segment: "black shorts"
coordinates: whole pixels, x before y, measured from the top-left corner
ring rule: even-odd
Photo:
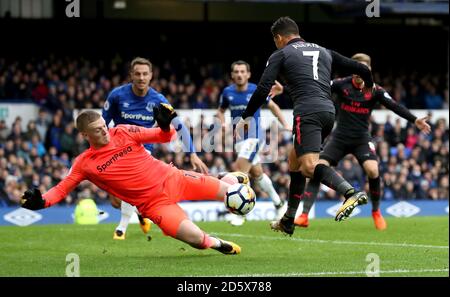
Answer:
[[[299,157],[307,153],[320,153],[322,144],[325,139],[330,133],[333,127],[335,117],[333,113],[327,112],[319,112],[302,116],[298,115],[294,115],[293,134],[294,147],[298,158]]]
[[[322,153],[320,154],[320,158],[328,161],[331,166],[337,166],[338,162],[344,157],[348,154],[353,154],[357,159],[361,167],[363,163],[368,160],[373,160],[378,161],[375,149],[375,145],[368,138],[364,137],[360,139],[346,139],[341,136],[336,138],[336,135],[332,135],[331,139],[327,142]]]

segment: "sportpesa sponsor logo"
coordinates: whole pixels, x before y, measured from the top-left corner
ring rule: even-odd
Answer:
[[[245,110],[247,107],[247,105],[233,105],[235,106],[230,106],[230,110]]]
[[[104,171],[116,161],[127,154],[132,151],[132,150],[131,146],[128,146],[121,151],[113,155],[110,160],[109,160],[103,164],[96,167],[97,169],[100,173]]]
[[[124,119],[142,120],[147,121],[151,121],[153,120],[153,116],[149,116],[141,114],[132,114],[126,113],[122,111],[121,113],[121,117]]]

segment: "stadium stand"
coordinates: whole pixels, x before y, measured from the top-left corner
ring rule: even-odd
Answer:
[[[97,61],[50,56],[46,59],[16,62],[0,58],[0,101],[17,102],[31,98],[39,108],[38,116],[23,123],[24,119],[18,116],[10,126],[4,120],[0,121],[0,206],[17,205],[22,192],[28,187],[40,185],[42,193],[58,182],[69,170],[72,160],[88,146],[73,126],[73,110],[85,108],[101,108],[105,97],[113,88],[127,81],[126,64],[119,56],[110,61]],[[448,124],[445,119],[435,119],[430,136],[421,135],[410,125],[402,126],[400,122],[389,119],[385,122],[372,122],[371,128],[377,147],[383,184],[383,200],[404,199],[448,199],[448,157],[449,153]],[[176,62],[166,61],[159,66],[155,66],[152,87],[163,93],[177,109],[216,109],[220,92],[229,82],[227,71],[220,72],[224,65],[208,64],[200,65],[192,71],[186,73],[187,66]],[[375,79],[389,91],[397,101],[412,109],[448,109],[448,77],[441,73],[421,73],[415,72],[407,75],[403,73],[375,74]],[[286,198],[289,179],[286,154],[291,143],[289,134],[280,132],[278,139],[278,158],[276,162],[264,165],[264,170],[272,179],[277,190],[282,198]],[[214,175],[221,171],[232,171],[233,153],[203,153],[199,154]],[[340,173],[357,186],[363,185],[365,178],[355,159],[347,157],[337,166]],[[189,168],[190,164],[183,154],[169,153],[166,147],[158,147],[154,154],[181,168]],[[108,202],[107,194],[89,183],[84,183],[73,195],[68,197],[64,203],[71,204],[75,203],[77,192],[87,188],[91,190],[97,203]],[[318,199],[338,199],[333,191],[323,187]],[[281,106],[289,107],[289,99],[282,97],[276,99]],[[259,199],[265,199],[264,194],[255,186]]]

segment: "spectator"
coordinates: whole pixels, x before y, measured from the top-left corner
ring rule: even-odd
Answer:
[[[428,109],[442,109],[443,105],[443,97],[438,94],[437,94],[435,85],[429,84],[427,92],[425,95],[425,108]]]
[[[4,143],[9,135],[10,135],[11,131],[7,126],[5,120],[1,119],[3,120],[0,120],[0,144]]]
[[[67,124],[64,128],[64,132],[61,134],[60,139],[60,152],[67,153],[69,157],[70,158],[74,157],[76,140],[75,141],[74,125],[72,122]]]

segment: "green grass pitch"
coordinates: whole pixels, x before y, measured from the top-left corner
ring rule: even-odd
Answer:
[[[183,243],[163,235],[154,224],[150,233],[153,239],[149,241],[136,224],[129,226],[126,241],[114,241],[112,236],[115,225],[107,224],[85,226],[69,225],[47,225],[22,227],[10,226],[0,226],[0,276],[65,276],[67,254],[74,253],[79,256],[80,276],[287,276],[366,276],[365,271],[375,257],[379,258],[380,276],[449,276],[449,240],[448,233],[449,221],[448,217],[418,217],[414,218],[387,218],[388,229],[382,232],[375,230],[371,218],[354,218],[338,224],[331,219],[311,219],[309,228],[297,228],[292,238],[269,230],[269,221],[250,221],[240,227],[234,227],[225,222],[203,222],[197,224],[207,232],[237,243],[242,247],[242,253],[238,255],[225,255],[213,250],[197,250]]]

